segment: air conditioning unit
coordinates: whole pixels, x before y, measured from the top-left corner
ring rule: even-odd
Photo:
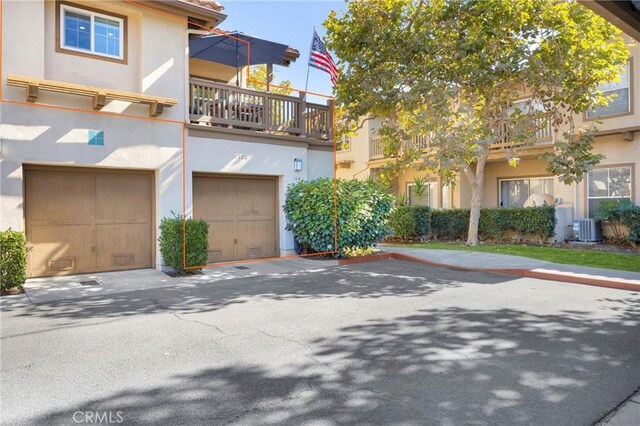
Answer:
[[[600,224],[593,219],[585,218],[582,218],[574,220],[573,225],[573,232],[576,240],[583,242],[596,242],[602,240],[602,233],[601,229]]]

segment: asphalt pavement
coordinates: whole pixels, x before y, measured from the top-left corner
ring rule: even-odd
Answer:
[[[2,425],[68,425],[97,423],[97,419],[119,424],[197,425],[202,424],[350,424],[457,425],[593,425],[634,394],[640,384],[640,293],[388,260],[347,266],[333,266],[219,280],[204,279],[127,289],[125,279],[119,291],[84,293],[79,298],[46,298],[29,303],[3,303],[1,319],[1,405]]]

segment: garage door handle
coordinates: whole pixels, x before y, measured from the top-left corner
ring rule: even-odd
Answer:
[[[92,253],[95,253],[96,249],[95,245],[94,247],[93,245],[91,248]]]

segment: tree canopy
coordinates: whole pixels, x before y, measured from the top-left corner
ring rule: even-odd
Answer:
[[[263,91],[267,91],[267,66],[263,64],[260,65],[252,66],[250,72],[250,79],[247,86],[255,90]],[[275,94],[288,95],[292,94],[291,82],[288,80],[284,80],[277,83],[272,81],[272,84],[280,87],[270,87],[270,91]],[[275,70],[272,75],[275,76]]]
[[[618,30],[602,18],[573,1],[542,0],[357,0],[348,3],[346,12],[340,15],[332,12],[326,22],[328,47],[336,53],[341,65],[341,77],[336,89],[338,101],[345,110],[351,123],[358,123],[363,117],[376,116],[389,118],[380,130],[386,153],[396,155],[395,167],[399,167],[419,161],[447,180],[458,174],[465,175],[472,189],[469,243],[475,245],[485,166],[491,146],[509,136],[510,144],[505,155],[513,166],[517,164],[519,150],[535,143],[542,123],[549,119],[554,129],[566,131],[547,158],[550,170],[566,183],[573,182],[602,158],[592,153],[593,129],[578,129],[574,124],[574,115],[607,103],[608,99],[596,90],[599,84],[617,79],[621,68],[628,59],[629,52]],[[428,137],[429,147],[425,152],[413,150],[405,142],[414,137]],[[523,102],[514,107],[514,100],[525,98]]]

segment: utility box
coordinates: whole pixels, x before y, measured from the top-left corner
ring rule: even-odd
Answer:
[[[574,220],[573,225],[573,232],[576,240],[583,242],[595,242],[602,241],[602,232],[600,224],[593,219],[585,218],[582,218]]]

